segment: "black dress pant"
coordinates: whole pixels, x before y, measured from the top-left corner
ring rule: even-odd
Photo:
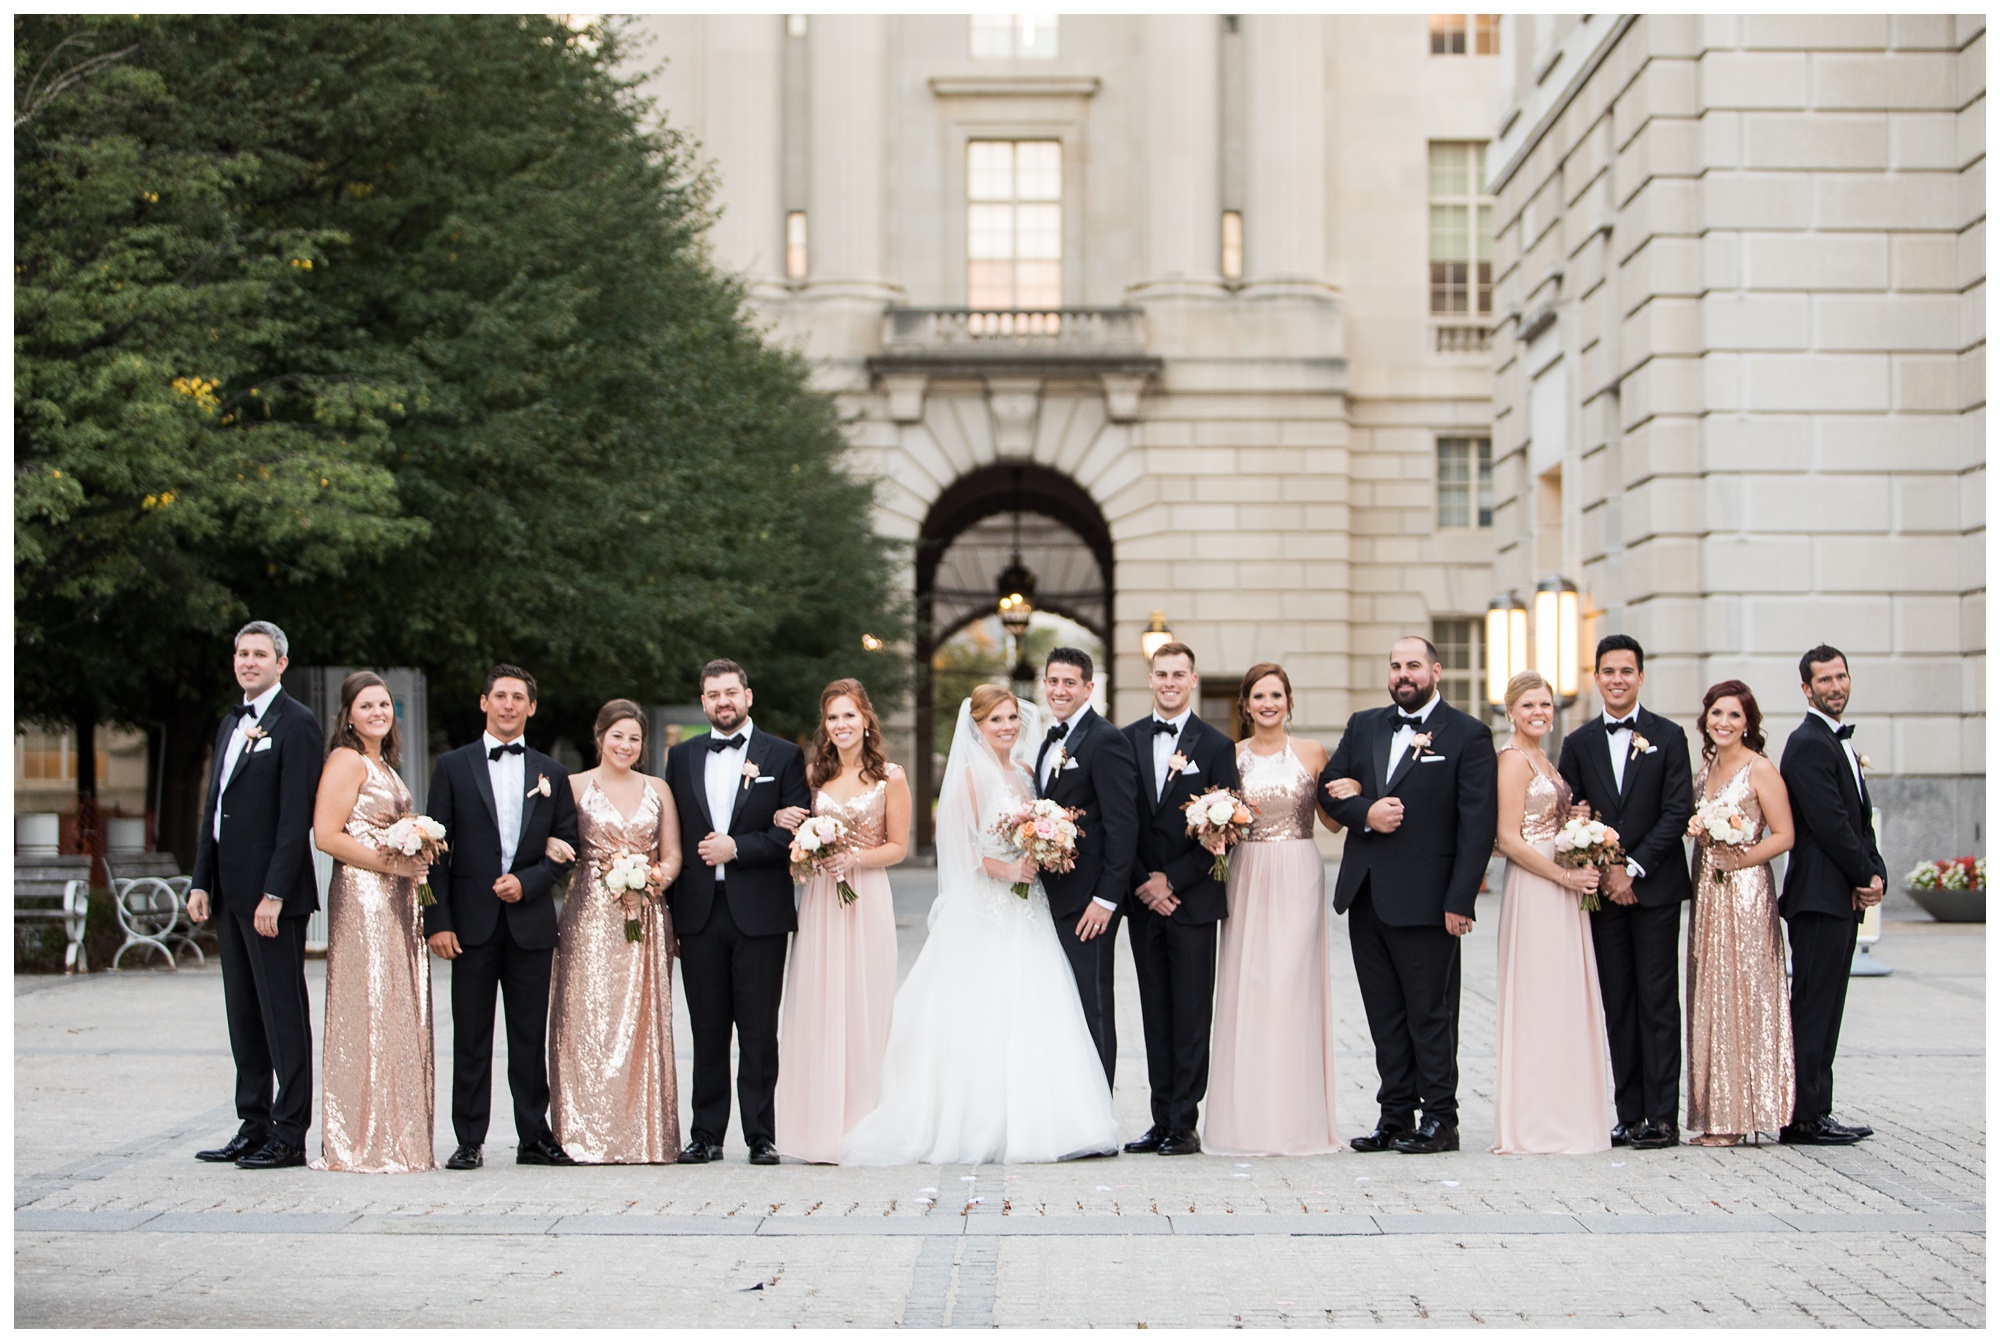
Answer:
[[[774,1097],[779,1068],[778,1031],[788,933],[753,936],[740,931],[731,915],[725,884],[717,885],[708,921],[700,931],[680,937],[680,954],[693,1048],[691,1139],[719,1145],[728,1127],[731,1034],[734,1029],[738,1058],[737,1088],[745,1144],[775,1140]]]
[[[1108,1084],[1115,1084],[1117,1045],[1115,1010],[1115,943],[1121,916],[1115,913],[1103,932],[1085,942],[1075,932],[1083,910],[1067,915],[1052,916],[1060,943],[1071,966],[1088,1026],[1102,1061]]]
[[[547,1116],[550,1097],[546,1049],[553,948],[528,949],[515,942],[503,913],[491,938],[479,946],[464,946],[452,965],[454,1056],[452,1116],[456,1141],[461,1145],[483,1145],[488,1133],[492,1101],[492,1064],[496,995],[504,1011],[508,1054],[507,1072],[518,1144],[553,1139]]]
[[[1164,1133],[1192,1133],[1197,1126],[1198,1110],[1208,1082],[1219,923],[1183,924],[1141,906],[1130,909],[1126,922],[1137,975],[1145,1039],[1153,1127]]]
[[[1795,1054],[1794,1123],[1830,1117],[1833,1098],[1833,1068],[1859,926],[1852,917],[1803,912],[1787,921],[1792,963],[1790,1012]]]
[[[1377,1098],[1383,1126],[1412,1129],[1420,1105],[1425,1119],[1456,1125],[1457,1050],[1460,998],[1460,939],[1447,932],[1442,924],[1405,927],[1383,923],[1374,907],[1370,880],[1366,877],[1350,909],[1349,941],[1381,1080]]]
[[[260,1141],[274,1137],[302,1149],[312,1116],[312,1069],[309,1001],[303,967],[307,917],[279,917],[277,937],[269,938],[257,934],[251,917],[218,910],[216,922],[228,1031],[236,1070],[235,1103],[240,1122],[239,1134]]]
[[[1681,902],[1653,907],[1617,904],[1606,899],[1590,918],[1614,1081],[1616,1122],[1634,1127],[1644,1121],[1677,1123],[1681,1069],[1681,1015],[1679,974]]]

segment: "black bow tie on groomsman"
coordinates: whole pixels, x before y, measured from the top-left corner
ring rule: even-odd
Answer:
[[[1398,727],[1406,727],[1413,731],[1419,732],[1423,730],[1425,719],[1421,716],[1398,711]]]
[[[1153,722],[1152,730],[1155,735],[1162,734],[1171,734],[1178,735],[1179,730],[1173,723],[1155,718]]]
[[[744,735],[740,733],[730,737],[718,739],[712,736],[708,743],[708,750],[712,753],[721,753],[725,751],[740,748],[744,745],[745,741]]]
[[[239,719],[246,716],[255,719],[257,714],[256,707],[253,703],[242,703],[232,707],[232,717]]]
[[[1850,724],[1844,724],[1837,728],[1835,735],[1840,741],[1848,741],[1852,737],[1855,730],[1855,726]]]
[[[1059,722],[1054,724],[1047,730],[1046,741],[1050,743],[1056,743],[1065,739],[1070,727],[1069,722]]]
[[[1636,714],[1618,719],[1605,719],[1605,726],[1607,731],[1612,732],[1623,730],[1627,731],[1634,730],[1636,721]]]
[[[488,752],[489,761],[496,762],[500,760],[503,754],[524,755],[525,747],[522,742],[516,741],[490,748]]]

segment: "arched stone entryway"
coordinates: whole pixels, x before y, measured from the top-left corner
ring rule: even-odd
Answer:
[[[1114,553],[1110,527],[1092,496],[1066,474],[1032,462],[996,462],[968,472],[943,490],[929,508],[918,537],[915,558],[915,749],[916,843],[923,848],[931,846],[931,800],[936,778],[935,752],[946,744],[933,740],[936,711],[932,662],[942,644],[968,625],[994,615],[998,577],[1018,545],[1022,563],[1036,576],[1035,607],[1073,620],[1111,646],[1114,609]],[[1113,668],[1108,664],[1098,673],[1110,697]]]

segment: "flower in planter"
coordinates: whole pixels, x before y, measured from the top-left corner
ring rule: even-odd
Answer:
[[[1985,862],[1983,858],[1969,855],[1947,860],[1928,860],[1919,864],[1906,875],[1905,884],[1913,890],[1983,890],[1985,886]]]

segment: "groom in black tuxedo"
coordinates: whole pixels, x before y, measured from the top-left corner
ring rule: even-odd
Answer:
[[[1201,1151],[1195,1124],[1208,1079],[1219,923],[1227,914],[1226,884],[1210,875],[1215,856],[1188,834],[1183,805],[1211,789],[1241,787],[1232,740],[1191,712],[1199,686],[1193,650],[1173,641],[1157,649],[1149,662],[1153,711],[1123,729],[1138,764],[1138,830],[1133,892],[1124,905],[1137,975],[1146,1045],[1152,1124],[1143,1136],[1125,1145],[1125,1151],[1180,1155]]]
[[[1617,831],[1628,862],[1604,872],[1603,900],[1590,919],[1613,1070],[1616,1121],[1611,1144],[1651,1150],[1676,1145],[1681,1066],[1679,974],[1681,904],[1692,896],[1684,839],[1694,805],[1688,743],[1680,726],[1637,705],[1643,681],[1643,648],[1629,635],[1613,634],[1598,642],[1594,678],[1604,711],[1563,738],[1559,767],[1575,801],[1588,803],[1594,816]]]
[[[1350,914],[1350,945],[1378,1063],[1380,1116],[1373,1131],[1351,1142],[1357,1152],[1431,1153],[1458,1149],[1456,1089],[1460,986],[1460,939],[1474,924],[1476,898],[1493,846],[1497,823],[1497,763],[1489,727],[1443,702],[1438,691],[1442,660],[1429,640],[1411,635],[1396,642],[1390,653],[1389,685],[1393,706],[1355,713],[1318,781],[1330,800],[1326,811],[1348,829],[1335,895],[1335,911]],[[1361,793],[1345,800],[1331,799],[1332,784],[1339,779],[1355,780]]]
[[[260,621],[243,626],[234,642],[234,671],[244,697],[218,728],[188,902],[189,917],[199,923],[215,914],[226,1014],[236,1074],[235,1101],[240,1123],[238,1134],[221,1147],[197,1152],[198,1159],[260,1169],[305,1165],[304,1141],[311,1117],[311,1035],[304,962],[306,923],[319,904],[310,846],[313,807],[325,750],[320,728],[310,710],[284,693],[279,680],[288,663],[288,639],[276,625]]]
[[[794,743],[758,730],[749,718],[753,697],[742,666],[720,658],[701,669],[701,702],[712,731],[671,747],[665,773],[677,808],[684,865],[667,899],[679,947],[694,1055],[691,1137],[677,1160],[694,1165],[719,1160],[729,1117],[730,1044],[733,1029],[737,1043],[740,1121],[752,1164],[776,1165],[774,1098],[778,1072],[778,1030],[788,936],[798,927],[788,852],[792,834],[773,823],[779,809],[811,807],[803,754]]]
[[[1058,646],[1045,662],[1043,692],[1055,721],[1038,748],[1035,771],[1038,795],[1080,810],[1076,864],[1069,873],[1044,873],[1042,879],[1057,933],[1073,971],[1085,1016],[1109,1082],[1115,1075],[1114,953],[1117,916],[1131,891],[1138,830],[1137,766],[1127,737],[1089,707],[1095,667],[1087,652]]]
[[[1799,672],[1809,712],[1784,746],[1779,770],[1790,798],[1796,835],[1778,908],[1788,927],[1792,966],[1790,1008],[1795,1056],[1795,1099],[1791,1121],[1780,1131],[1780,1142],[1814,1145],[1847,1145],[1872,1135],[1872,1128],[1839,1124],[1832,1118],[1833,1066],[1859,924],[1868,908],[1881,901],[1887,871],[1873,832],[1871,797],[1853,744],[1853,726],[1841,722],[1852,689],[1846,659],[1839,650],[1821,644],[1802,656]]]
[[[446,827],[448,849],[431,868],[429,880],[437,901],[423,912],[432,953],[453,963],[451,980],[454,1044],[452,1118],[457,1147],[445,1165],[454,1171],[479,1168],[490,1119],[496,996],[504,1006],[509,1057],[507,1068],[517,1136],[517,1165],[572,1165],[574,1161],[553,1139],[547,1116],[550,1099],[546,1052],[552,961],[559,926],[551,888],[572,864],[552,862],[545,854],[551,835],[575,849],[578,842],[576,811],[567,773],[555,759],[526,746],[521,737],[537,706],[535,679],[521,667],[499,663],[488,673],[480,703],[487,725],[482,737],[437,759],[425,811]]]

